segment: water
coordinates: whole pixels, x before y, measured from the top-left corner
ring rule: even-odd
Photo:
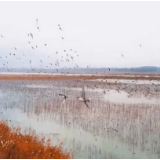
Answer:
[[[123,91],[116,92],[118,91],[115,90],[110,90],[107,92],[106,93],[104,97],[106,101],[109,101],[114,103],[118,103],[133,104],[142,104],[140,103],[147,104],[160,104],[160,103],[159,99],[151,97],[153,98],[149,99],[148,99],[142,95],[142,96],[138,98],[134,97],[130,97],[130,96],[127,92]]]
[[[75,97],[80,94],[81,88],[68,87],[68,82],[46,81],[45,82],[41,81],[7,81],[0,84],[0,112],[2,112],[0,119],[7,120],[10,126],[19,126],[23,129],[28,129],[30,128],[35,130],[38,135],[44,135],[52,140],[52,144],[58,144],[63,141],[63,149],[71,150],[74,158],[159,158],[159,147],[160,133],[159,129],[160,125],[159,103],[155,99],[149,100],[142,96],[139,99],[134,97],[129,98],[127,92],[122,91],[118,92],[115,90],[110,90],[103,94],[102,89],[96,89],[86,88],[86,96],[92,100],[89,104],[92,108],[92,110],[88,110],[84,105],[76,100]],[[62,98],[57,95],[61,92],[65,92],[70,98],[62,106]],[[97,95],[101,97],[96,99]]]
[[[134,80],[120,79],[107,79],[107,81],[104,79],[98,79],[94,80],[90,80],[90,81],[101,82],[113,83],[117,83],[132,84],[149,84],[151,85],[156,84],[154,85],[159,84],[160,84],[160,81],[158,80],[136,80],[132,79]]]
[[[119,91],[113,89],[107,90],[104,96],[101,97],[104,98],[105,101],[107,101],[115,103],[122,103],[137,104],[141,103],[152,104],[160,104],[160,102],[158,98],[155,98],[153,97],[149,99],[143,95],[142,95],[139,97],[134,97],[127,93],[128,92],[123,91]],[[54,86],[49,85],[22,85],[22,87],[33,88],[50,88]],[[94,89],[86,88],[85,92],[95,92],[102,93],[103,91],[103,89]],[[82,88],[77,88],[79,87],[74,88],[70,87],[71,88],[65,87],[63,88],[66,90],[72,90],[80,92],[82,91]],[[57,89],[59,87],[53,87]]]

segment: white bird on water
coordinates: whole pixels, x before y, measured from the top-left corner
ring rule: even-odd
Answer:
[[[89,102],[91,101],[85,98],[85,92],[84,87],[83,85],[81,97],[77,97],[78,100],[82,102],[84,102],[84,103],[86,106],[87,107],[90,109],[90,108],[87,103],[88,102]]]

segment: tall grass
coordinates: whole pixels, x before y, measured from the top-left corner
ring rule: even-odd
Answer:
[[[0,158],[5,159],[49,159],[69,159],[70,157],[70,153],[68,152],[64,152],[62,151],[62,147],[61,145],[57,146],[51,146],[50,143],[50,139],[48,139],[46,143],[44,138],[40,140],[39,139],[36,135],[22,135],[19,128],[13,129],[9,128],[7,124],[5,122],[1,121],[0,124]]]

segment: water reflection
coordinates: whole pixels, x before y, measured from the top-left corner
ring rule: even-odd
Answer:
[[[160,104],[160,101],[156,98],[152,97],[154,98],[149,99],[143,96],[143,95],[139,97],[133,97],[126,92],[124,91],[108,90],[110,91],[106,92],[105,96],[105,100],[108,101],[116,103],[134,104],[142,104],[140,103],[145,104],[143,103],[150,104]]]

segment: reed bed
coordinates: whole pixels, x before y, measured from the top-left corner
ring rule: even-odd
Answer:
[[[47,143],[45,143],[45,138],[39,139],[38,136],[34,135],[35,134],[26,135],[22,135],[20,132],[20,128],[16,128],[10,129],[6,122],[1,121],[0,124],[0,158],[5,159],[67,159],[71,158],[69,152],[62,152],[62,147],[61,145],[57,146],[51,146],[50,143],[50,139],[47,140]]]
[[[3,97],[0,102],[0,109],[5,113],[18,109],[27,116],[31,120],[38,125],[39,124],[43,124],[47,125],[49,122],[49,126],[43,135],[49,135],[48,137],[53,141],[60,139],[64,139],[64,145],[70,149],[72,154],[77,158],[153,158],[160,158],[160,130],[159,132],[160,124],[160,109],[159,104],[134,103],[130,104],[126,103],[115,103],[108,101],[107,102],[102,98],[104,95],[103,90],[113,89],[124,90],[127,92],[131,92],[134,96],[140,97],[145,95],[147,97],[159,97],[160,95],[159,85],[147,85],[111,84],[97,83],[96,85],[92,82],[85,82],[86,85],[94,90],[86,90],[86,95],[90,100],[89,106],[91,107],[91,110],[86,107],[83,103],[77,101],[76,97],[80,95],[81,89],[80,87],[85,83],[78,80],[74,81],[9,81],[0,83],[0,88],[3,94]],[[63,105],[62,103],[63,99],[57,95],[60,93],[64,93],[69,97]],[[50,126],[54,128],[57,124],[59,124],[61,132],[58,130],[54,131],[57,133],[50,132]],[[96,91],[95,88],[102,89],[101,91]],[[61,136],[65,131],[66,135]],[[10,119],[4,119],[9,122]],[[86,141],[84,142],[85,137],[87,137]],[[19,123],[23,125],[23,121]],[[61,131],[61,127],[65,129]],[[87,139],[91,140],[87,143]],[[12,118],[10,123],[13,123]],[[68,136],[70,134],[73,136]]]

